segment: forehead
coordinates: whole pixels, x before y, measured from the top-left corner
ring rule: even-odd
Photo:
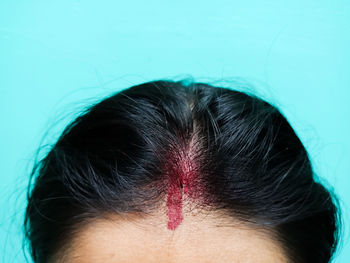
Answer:
[[[129,263],[133,262],[154,263],[158,262],[171,263],[197,262],[224,263],[257,263],[282,263],[288,261],[279,243],[272,238],[265,232],[247,227],[240,224],[234,224],[226,226],[216,224],[211,220],[205,219],[201,220],[185,217],[183,223],[174,231],[167,229],[162,222],[154,219],[146,219],[126,220],[118,218],[97,220],[90,223],[80,229],[65,249],[57,254],[65,254],[64,263]],[[61,261],[56,259],[55,263]]]

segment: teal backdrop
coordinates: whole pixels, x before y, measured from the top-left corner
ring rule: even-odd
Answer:
[[[66,124],[84,107],[112,93],[138,83],[161,78],[181,79],[185,78],[229,86],[237,81],[252,83],[250,89],[279,107],[286,116],[309,151],[317,175],[340,196],[343,213],[344,227],[341,245],[334,262],[343,263],[350,262],[349,226],[350,180],[350,0],[292,0],[241,1],[229,0],[206,1],[162,0],[133,1],[43,0],[0,0],[0,7],[0,171],[0,262],[13,263],[26,262],[22,249],[22,225],[27,180],[39,146],[44,151],[53,143]]]

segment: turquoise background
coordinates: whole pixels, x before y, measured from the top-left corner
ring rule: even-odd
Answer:
[[[1,166],[0,181],[0,262],[23,262],[21,222],[25,205],[25,192],[28,175],[38,148],[54,142],[62,128],[85,106],[111,93],[138,83],[161,78],[179,79],[193,76],[194,80],[230,86],[239,77],[247,80],[255,86],[250,89],[279,106],[292,124],[310,153],[316,173],[340,196],[345,226],[342,244],[335,262],[350,263],[350,247],[349,243],[350,165],[350,1],[331,0],[237,1],[232,0],[202,1],[165,0],[131,1],[71,1],[1,0],[0,5],[0,162]]]

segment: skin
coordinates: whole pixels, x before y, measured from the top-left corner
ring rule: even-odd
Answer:
[[[254,228],[229,218],[200,214],[185,214],[183,221],[175,230],[168,230],[167,225],[167,219],[165,213],[144,216],[129,214],[124,216],[106,215],[100,219],[94,220],[80,228],[66,246],[59,251],[52,261],[54,263],[130,263],[134,262],[151,263],[161,262],[168,263],[267,263],[285,263],[289,262],[280,243],[274,239],[271,231]]]

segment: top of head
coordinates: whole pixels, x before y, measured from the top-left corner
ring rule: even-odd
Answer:
[[[194,210],[217,213],[255,226],[273,230],[287,249],[290,257],[301,262],[307,262],[311,258],[316,262],[326,262],[332,255],[336,242],[336,208],[328,191],[321,185],[314,181],[312,168],[305,148],[286,119],[276,107],[252,95],[226,88],[213,87],[204,83],[193,83],[186,85],[180,81],[155,81],[141,84],[122,91],[94,105],[85,113],[68,125],[52,149],[32,174],[38,174],[30,196],[26,216],[27,236],[31,243],[33,258],[42,263],[59,248],[65,239],[69,238],[78,226],[107,214],[123,215],[128,213],[151,214],[161,210],[168,216],[167,226],[171,231],[177,229],[186,215]],[[42,249],[43,240],[47,246]]]

